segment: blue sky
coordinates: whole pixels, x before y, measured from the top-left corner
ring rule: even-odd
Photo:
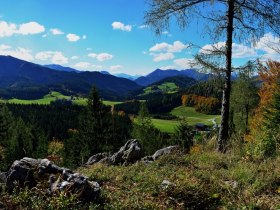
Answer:
[[[165,31],[160,37],[155,35],[152,30],[143,25],[144,11],[148,8],[144,0],[0,0],[0,55],[10,55],[39,64],[47,64],[54,63],[75,68],[80,70],[97,71],[106,70],[112,73],[146,74],[158,68],[166,69],[170,68],[181,69],[191,68],[193,55],[198,52],[198,48],[189,48],[187,43],[193,43],[200,46],[204,49],[211,49],[211,40],[206,36],[201,35],[202,24],[196,22],[182,32],[173,21],[169,31]],[[279,55],[266,46],[267,42],[279,43],[279,39],[274,37],[270,32],[259,40],[255,46],[235,42],[233,46],[234,52],[234,65],[243,64],[246,60],[258,57],[265,58],[280,59]],[[214,44],[219,47],[224,45],[224,39]]]

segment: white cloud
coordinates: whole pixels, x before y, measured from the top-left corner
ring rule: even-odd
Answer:
[[[208,44],[202,47],[199,52],[202,53],[206,54],[210,54],[215,50],[220,50],[225,47],[225,42],[217,42],[219,43],[212,44]]]
[[[142,29],[148,28],[148,25],[142,25],[137,28]]]
[[[10,23],[5,22],[7,21],[0,21],[0,37],[6,37],[11,36],[16,33],[17,28],[16,24]]]
[[[153,59],[155,62],[159,62],[160,61],[173,59],[175,57],[173,53],[171,53],[167,52],[169,53],[161,53],[157,54],[151,53],[151,55],[155,58]]]
[[[174,65],[173,66],[171,65],[170,66],[166,66],[160,67],[161,70],[165,70],[174,69],[178,68]]]
[[[171,37],[173,35],[167,31],[163,31],[162,34],[167,35],[169,37]]]
[[[268,59],[276,60],[280,60],[280,38],[278,37],[273,36],[273,34],[271,33],[267,33],[256,42],[255,47],[258,50],[263,54],[261,59],[267,60]]]
[[[51,51],[43,51],[38,53],[35,55],[36,60],[37,59],[38,60],[45,61],[52,57],[53,52]]]
[[[25,23],[20,25],[17,33],[25,35],[33,34],[37,34],[41,33],[45,31],[45,27],[44,26],[39,24],[39,23],[33,21],[31,22]]]
[[[182,59],[177,59],[173,61],[176,66],[182,69],[184,69],[193,68],[195,64],[194,61],[194,59],[190,58],[180,58]]]
[[[247,58],[256,57],[257,55],[257,53],[255,49],[251,47],[246,46],[241,44],[233,43],[232,46],[232,57],[235,58]],[[222,48],[225,48],[225,42],[219,42],[212,45],[210,44],[204,46],[200,51],[200,53],[211,54],[213,51],[218,50],[225,50]]]
[[[175,41],[173,44],[169,44],[165,42],[159,43],[153,46],[148,50],[151,52],[164,52],[175,53],[180,52],[188,47],[190,45],[186,45],[179,41]]]
[[[240,44],[233,43],[232,48],[233,53],[232,57],[235,58],[245,58],[256,57],[257,55],[257,53],[255,49],[244,45]]]
[[[98,54],[94,53],[89,53],[88,56],[92,58],[95,58],[99,61],[104,61],[112,59],[114,56],[108,53],[102,53]]]
[[[165,42],[161,43],[160,43],[153,46],[148,50],[151,52],[155,52],[164,51],[168,51],[168,46],[171,46]]]
[[[33,21],[31,22],[20,24],[19,26],[13,23],[8,23],[5,21],[0,21],[0,37],[7,37],[11,36],[15,34],[27,35],[32,34],[37,34],[41,33],[45,31],[45,27],[36,22]]]
[[[67,64],[68,62],[68,58],[64,56],[62,52],[55,52],[55,53],[52,58],[52,60],[51,58],[52,63],[57,64]]]
[[[89,69],[91,66],[92,65],[88,62],[78,62],[80,63],[76,63],[74,66],[75,68],[82,69]]]
[[[50,32],[54,35],[61,35],[65,33],[59,29],[55,28],[51,29],[50,28]]]
[[[113,29],[116,30],[120,30],[130,32],[132,30],[132,26],[130,25],[126,25],[120,22],[113,22],[112,25]]]
[[[68,58],[65,56],[64,56],[62,52],[56,51],[44,51],[37,53],[35,56],[36,59],[38,60],[45,61],[49,60],[54,64],[58,64],[62,65],[63,64],[67,64],[68,62]]]
[[[11,46],[3,44],[1,45],[0,46],[0,51],[4,51],[8,49],[11,49]]]
[[[109,70],[110,68],[110,71],[116,71],[123,68],[123,66],[121,65],[112,65],[114,66],[110,66]]]
[[[31,50],[19,47],[14,49],[10,46],[2,44],[1,46],[0,44],[0,55],[9,55],[23,60],[30,61],[34,60],[34,58],[32,54],[30,53],[32,52]]]
[[[71,59],[74,60],[79,59],[79,57],[77,56],[72,56]]]
[[[66,36],[68,40],[68,41],[73,42],[75,42],[79,40],[80,38],[81,37],[75,34],[69,33],[70,34],[66,34],[68,35]]]
[[[82,38],[85,39],[88,37],[85,35],[83,35]]]

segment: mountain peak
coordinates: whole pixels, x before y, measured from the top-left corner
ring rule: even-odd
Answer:
[[[207,74],[201,73],[194,69],[187,69],[179,71],[180,70],[170,69],[166,70],[156,69],[156,70],[145,76],[139,78],[135,80],[136,83],[143,86],[147,86],[155,82],[159,81],[168,77],[180,76],[184,76],[192,78],[196,80],[204,80],[208,78],[210,76]]]

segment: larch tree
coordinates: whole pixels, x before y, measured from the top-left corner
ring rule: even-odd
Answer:
[[[207,32],[214,41],[225,38],[225,42],[220,42],[212,47],[211,52],[203,52],[195,58],[204,68],[219,72],[224,78],[223,96],[221,113],[222,119],[218,139],[217,150],[221,152],[226,152],[229,135],[229,113],[230,103],[231,81],[231,74],[234,69],[232,65],[233,45],[234,39],[247,43],[251,42],[255,43],[259,38],[269,31],[280,37],[280,0],[148,0],[150,8],[145,14],[145,23],[153,29],[156,34],[160,34],[169,28],[169,24],[174,16],[180,28],[185,29],[195,18],[199,21],[203,19],[207,20],[205,28],[208,28]]]

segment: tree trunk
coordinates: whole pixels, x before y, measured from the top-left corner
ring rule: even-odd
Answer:
[[[223,93],[222,109],[221,114],[222,119],[221,120],[221,125],[219,133],[217,149],[220,152],[226,152],[227,147],[227,143],[229,136],[229,112],[230,98],[231,84],[232,60],[232,44],[233,30],[234,8],[235,0],[228,0],[227,22],[227,30],[226,51],[226,74]]]

